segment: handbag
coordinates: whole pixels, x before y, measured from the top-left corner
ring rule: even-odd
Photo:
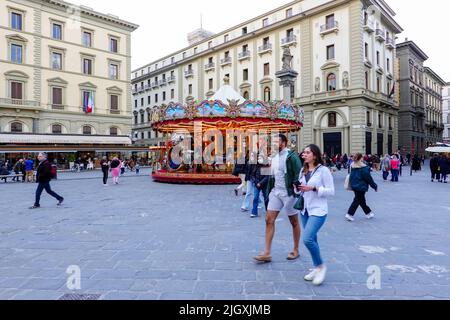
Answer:
[[[304,199],[303,195],[300,195],[297,201],[294,206],[294,209],[302,211],[304,210]]]
[[[351,168],[350,170],[350,174],[348,174],[345,180],[344,185],[345,190],[349,191],[353,191],[350,181],[351,172]]]

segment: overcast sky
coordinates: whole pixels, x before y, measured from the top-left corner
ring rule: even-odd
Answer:
[[[187,46],[187,33],[196,29],[200,26],[200,14],[203,14],[203,27],[213,32],[219,32],[290,2],[290,0],[195,0],[191,1],[181,0],[153,0],[149,1],[139,0],[128,0],[119,2],[108,0],[68,0],[75,4],[83,4],[103,13],[110,13],[118,16],[123,19],[140,25],[139,29],[133,33],[132,42],[132,68],[135,69]],[[446,81],[450,81],[450,45],[447,39],[450,7],[450,1],[436,0],[386,0],[397,14],[395,18],[405,31],[399,37],[398,42],[404,41],[405,37],[416,42],[430,58],[425,64],[430,67]]]

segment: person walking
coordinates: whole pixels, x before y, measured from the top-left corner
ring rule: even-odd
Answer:
[[[254,185],[253,194],[254,193],[252,210],[250,218],[256,218],[259,216],[258,212],[260,200],[261,194],[264,198],[264,202],[267,210],[267,196],[265,190],[262,188],[267,185],[268,176],[263,176],[262,172],[263,164],[264,166],[264,161],[262,157],[258,157],[258,163],[254,165],[250,165],[250,182]]]
[[[20,179],[19,174],[22,173],[24,164],[23,161],[23,159],[19,159],[15,164],[13,168],[13,170],[16,176],[11,180],[14,181],[20,182],[19,181]]]
[[[245,170],[245,174],[246,190],[244,199],[241,207],[241,211],[246,212],[250,211],[250,206],[252,201],[252,197],[254,197],[254,192],[255,186],[253,182],[251,180],[251,174],[257,162],[255,153],[252,153],[246,163]]]
[[[431,179],[431,182],[434,182],[435,179],[439,181],[440,179],[440,174],[438,170],[439,168],[439,159],[438,154],[434,154],[431,160],[430,161]]]
[[[110,164],[111,169],[111,173],[113,180],[113,184],[117,185],[119,180],[119,178],[122,168],[123,163],[116,157],[114,157]]]
[[[120,161],[120,173],[122,176],[125,172],[126,166],[127,166],[127,162],[126,160],[124,161]]]
[[[241,180],[241,184],[233,190],[237,198],[238,194],[239,196],[239,191],[242,190],[246,190],[246,183],[245,179],[246,175],[247,157],[244,159],[245,158],[239,159],[237,159],[233,170],[233,176],[239,177]],[[242,192],[245,193],[247,192]]]
[[[301,213],[301,217],[303,229],[303,242],[310,253],[313,262],[314,268],[311,273],[307,274],[304,278],[305,281],[311,281],[315,285],[320,285],[324,282],[327,272],[327,268],[322,258],[317,235],[326,222],[328,213],[328,197],[334,196],[335,192],[333,177],[330,171],[324,166],[320,155],[321,153],[319,147],[315,145],[309,145],[305,150],[303,154],[304,165],[299,178],[299,187],[295,186],[295,192],[302,194],[304,201],[304,208]]]
[[[367,206],[366,201],[365,194],[369,191],[369,186],[378,192],[378,186],[374,181],[370,173],[370,168],[365,165],[362,160],[363,155],[359,153],[354,156],[354,164],[352,165],[350,177],[350,184],[353,191],[355,195],[355,197],[345,217],[348,221],[353,222],[354,220],[354,216],[359,206],[363,209],[367,219],[371,219],[375,217],[370,207]]]
[[[396,154],[394,154],[391,160],[391,167],[392,177],[391,182],[399,182],[399,174],[400,162],[398,159]]]
[[[389,174],[389,173],[391,170],[391,160],[388,154],[387,153],[382,161],[381,166],[383,176],[383,180],[386,181],[387,181]]]
[[[37,191],[36,189],[35,204],[29,209],[35,209],[40,208],[40,201],[41,195],[44,190],[50,195],[58,200],[57,206],[61,206],[64,200],[64,198],[53,191],[50,186],[50,182],[52,179],[52,170],[51,165],[47,158],[47,153],[39,153],[38,158],[39,164],[37,168],[36,181],[38,184]]]
[[[135,169],[136,175],[139,175],[140,171],[140,163],[137,161],[135,165]]]
[[[415,154],[413,158],[412,167],[412,169],[410,170],[417,172],[417,171],[421,171],[421,160],[417,154]]]
[[[269,195],[269,202],[266,217],[265,244],[264,252],[253,259],[259,262],[272,262],[271,251],[272,243],[275,231],[275,222],[280,212],[284,209],[288,216],[292,226],[293,234],[294,247],[287,257],[288,260],[295,260],[299,258],[299,245],[301,233],[298,214],[300,212],[294,208],[296,201],[294,189],[293,185],[296,181],[297,183],[301,168],[301,161],[297,152],[287,149],[288,139],[285,135],[279,134],[278,148],[279,153],[272,159],[271,176],[268,183],[267,192]]]
[[[102,172],[103,174],[103,184],[104,186],[108,186],[108,184],[107,184],[110,167],[110,163],[107,158],[108,157],[104,156],[101,161],[100,163]]]
[[[440,172],[440,180],[439,182],[443,183],[447,183],[447,176],[449,173],[449,161],[447,157],[443,154],[442,154],[439,159],[438,161]]]

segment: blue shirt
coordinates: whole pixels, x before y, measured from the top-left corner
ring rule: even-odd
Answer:
[[[31,171],[33,170],[34,162],[35,161],[28,159],[30,160],[26,160],[25,163],[25,170],[27,171]]]

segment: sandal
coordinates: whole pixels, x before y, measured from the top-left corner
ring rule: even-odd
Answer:
[[[254,256],[254,260],[258,261],[259,262],[268,263],[272,262],[272,257],[267,255],[259,255],[255,257]]]
[[[287,260],[291,261],[296,260],[301,256],[298,253],[296,256],[295,252],[290,252],[287,258]]]

